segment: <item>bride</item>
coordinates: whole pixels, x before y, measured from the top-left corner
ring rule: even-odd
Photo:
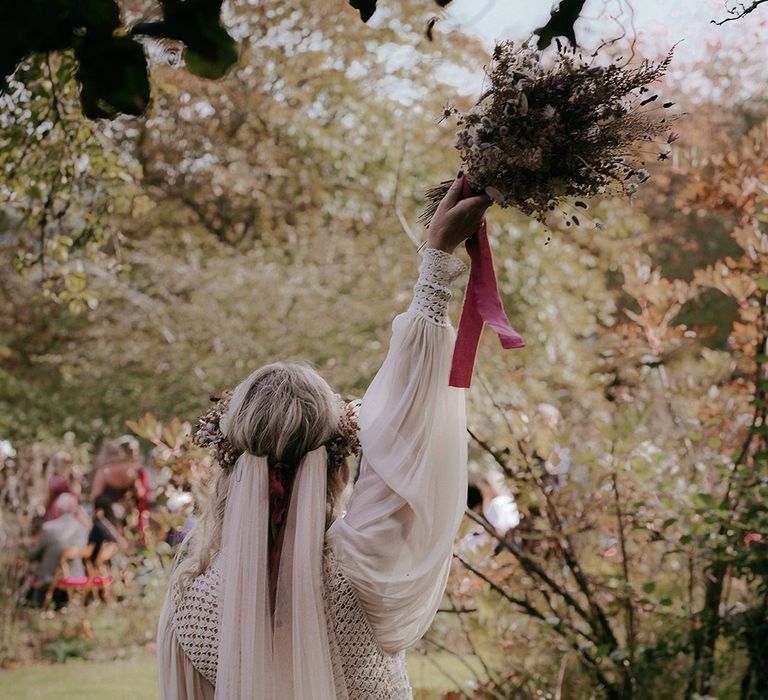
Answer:
[[[360,415],[361,469],[345,514],[334,519],[337,501],[348,480],[343,445],[350,442],[351,418],[332,389],[314,370],[302,365],[276,363],[258,369],[235,389],[220,425],[233,461],[222,460],[206,512],[183,546],[161,615],[158,634],[159,696],[165,700],[366,700],[413,698],[405,667],[405,650],[419,640],[430,625],[444,592],[456,532],[467,500],[464,390],[447,386],[455,333],[446,315],[451,283],[467,268],[452,254],[457,245],[477,229],[490,201],[485,195],[462,199],[463,176],[461,172],[433,217],[411,308],[395,318],[389,353],[363,399]]]

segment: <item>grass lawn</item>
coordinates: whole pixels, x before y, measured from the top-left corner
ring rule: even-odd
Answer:
[[[72,660],[62,664],[34,664],[17,669],[0,671],[0,695],[5,700],[117,700],[157,700],[155,658],[148,652],[144,651],[131,658],[106,662]],[[408,661],[410,677],[417,700],[427,700],[438,697],[442,693],[455,688],[434,666],[417,654],[412,654]],[[462,681],[468,677],[468,671],[450,657],[443,658],[438,654],[433,656],[455,679]]]
[[[60,664],[34,664],[17,669],[0,671],[0,685],[2,697],[8,700],[51,700],[55,699],[104,700],[156,700],[157,696],[154,657],[145,651],[130,659],[105,662],[96,662],[75,660]]]

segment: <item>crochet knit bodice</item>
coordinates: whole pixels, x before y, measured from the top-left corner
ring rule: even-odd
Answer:
[[[327,547],[324,552],[323,583],[323,594],[334,679],[338,700],[411,700],[412,694],[407,675],[404,652],[389,654],[382,652],[353,590],[331,549]],[[172,626],[180,646],[194,668],[214,686],[216,681],[219,642],[221,573],[217,560],[205,572],[186,585],[183,597],[177,585],[172,588],[173,611]]]

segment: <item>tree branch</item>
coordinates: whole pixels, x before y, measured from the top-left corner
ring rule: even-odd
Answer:
[[[629,561],[627,551],[624,515],[622,510],[618,484],[615,455],[615,440],[611,441],[611,478],[617,519],[622,568],[626,588],[630,584],[629,569]],[[630,686],[627,690],[631,696],[631,687],[633,683],[633,678],[635,658],[635,613],[631,596],[627,594],[625,587],[624,600],[627,649],[628,647],[630,667],[624,668],[625,680]]]
[[[479,679],[476,672],[465,659],[464,655],[460,654],[430,637],[425,635],[422,639],[440,650],[458,659],[461,664],[468,670],[472,678],[480,684],[481,682],[480,677]]]
[[[595,659],[588,653],[584,647],[580,646],[575,638],[568,634],[568,630],[564,628],[559,618],[555,624],[527,600],[518,598],[506,591],[486,575],[458,554],[453,555],[466,569],[480,578],[492,589],[509,602],[521,608],[532,617],[552,627],[561,637],[564,641],[576,651],[586,663],[595,677],[603,686],[609,698],[618,698],[615,687],[606,678]]]
[[[404,140],[402,146],[401,153],[396,172],[395,186],[392,197],[392,205],[396,216],[401,227],[406,235],[418,250],[421,246],[421,242],[410,226],[399,205],[399,186],[403,162],[404,163],[407,146],[407,140]]]
[[[469,428],[467,428],[467,431],[470,436],[485,452],[489,454],[500,467],[507,477],[512,478],[514,477],[514,473],[509,465],[508,460],[506,460],[501,452],[494,450],[490,444],[482,439]]]
[[[500,700],[504,700],[503,690],[495,679],[484,658],[479,654],[468,629],[462,617],[458,614],[457,618],[462,631],[474,657],[477,658],[489,680],[499,694],[494,696],[500,698]],[[449,592],[447,592],[447,596],[456,611],[457,607]]]
[[[426,660],[430,663],[443,675],[452,683],[456,686],[457,691],[467,700],[472,700],[472,699],[463,688],[462,685],[431,656],[424,651],[423,650],[422,654]]]
[[[747,6],[743,3],[739,3],[739,6],[726,10],[730,16],[718,21],[713,19],[710,23],[720,26],[730,21],[734,21],[740,19],[753,12],[761,5],[768,2],[768,0],[752,0],[751,5]]]
[[[610,624],[607,616],[595,599],[590,585],[579,563],[570,537],[564,530],[556,507],[548,490],[537,473],[521,440],[517,438],[501,407],[497,403],[488,383],[483,374],[478,372],[482,385],[489,396],[493,404],[504,418],[513,441],[529,474],[540,492],[545,502],[547,515],[550,525],[557,536],[552,539],[588,603],[596,624],[594,629],[602,631],[602,641],[607,643],[613,648],[618,648],[618,642]]]
[[[482,516],[467,509],[465,515],[481,526],[518,560],[523,568],[529,573],[535,576],[544,583],[557,595],[563,598],[567,605],[574,609],[579,615],[590,627],[594,627],[594,621],[585,608],[566,590],[555,581],[533,560],[522,552],[519,547],[507,537],[501,533]],[[581,636],[589,637],[580,631]]]

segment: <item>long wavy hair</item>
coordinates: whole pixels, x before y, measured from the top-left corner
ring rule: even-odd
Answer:
[[[297,466],[305,455],[325,443],[337,431],[341,410],[341,400],[322,377],[309,365],[274,363],[258,369],[237,386],[233,392],[226,415],[222,418],[222,430],[236,451],[267,457],[270,463],[282,462]],[[181,546],[173,579],[179,582],[182,592],[188,582],[204,572],[221,549],[221,539],[229,485],[234,469],[219,469],[213,480],[210,496],[200,519]],[[333,521],[338,500],[349,479],[346,463],[337,468],[329,462],[326,499],[327,527]]]

